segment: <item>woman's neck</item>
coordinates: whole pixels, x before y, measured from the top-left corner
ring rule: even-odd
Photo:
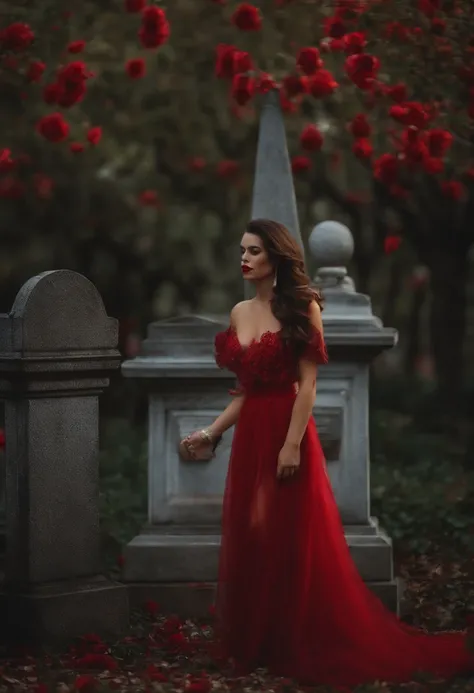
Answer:
[[[262,303],[268,303],[272,300],[274,292],[273,282],[274,283],[273,277],[269,277],[256,282],[255,287],[255,301]]]

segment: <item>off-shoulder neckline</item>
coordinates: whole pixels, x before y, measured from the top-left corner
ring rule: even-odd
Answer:
[[[280,336],[283,328],[275,331],[267,330],[262,333],[259,338],[255,338],[251,340],[249,344],[242,344],[239,338],[235,326],[230,325],[228,329],[233,335],[239,346],[242,351],[245,351],[254,345],[261,343],[264,338],[270,335]]]

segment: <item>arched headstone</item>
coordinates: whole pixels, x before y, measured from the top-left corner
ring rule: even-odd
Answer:
[[[8,636],[23,639],[38,639],[71,636],[91,631],[116,632],[127,622],[128,601],[125,588],[101,577],[98,480],[99,422],[98,396],[108,386],[110,374],[120,367],[117,321],[107,316],[102,300],[94,285],[81,275],[68,269],[43,273],[30,279],[20,290],[9,314],[0,315],[0,396],[5,402],[6,464],[6,547],[4,588],[0,598],[0,623],[8,624]]]

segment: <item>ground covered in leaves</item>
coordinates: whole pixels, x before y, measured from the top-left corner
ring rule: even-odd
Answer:
[[[149,601],[141,613],[134,614],[129,634],[117,642],[103,642],[96,634],[87,634],[63,652],[19,653],[0,659],[0,693],[13,691],[33,693],[67,693],[77,691],[84,693],[105,693],[109,691],[130,691],[148,693],[211,693],[262,691],[281,693],[297,693],[302,690],[329,693],[328,687],[302,688],[292,681],[274,678],[261,670],[246,678],[235,678],[227,664],[216,660],[212,642],[212,614],[208,623],[181,622],[176,617],[161,615],[159,605]],[[406,582],[404,605],[405,620],[430,630],[464,628],[469,617],[469,605],[474,605],[474,558],[459,562],[443,560],[442,555],[400,559],[397,571]],[[460,677],[449,682],[425,675],[403,685],[391,685],[388,681],[357,687],[358,693],[474,693],[474,678]]]
[[[441,629],[462,629],[474,622],[474,467],[465,461],[465,448],[442,436],[437,429],[429,433],[417,429],[412,412],[396,413],[378,409],[371,414],[372,465],[372,512],[395,542],[396,572],[406,584],[402,609],[403,620],[431,631]],[[291,681],[274,678],[261,670],[246,678],[235,678],[226,663],[217,661],[212,646],[212,614],[208,623],[181,623],[174,617],[162,614],[159,606],[149,602],[140,613],[134,614],[129,633],[121,641],[104,643],[94,634],[88,634],[61,652],[17,653],[13,656],[0,655],[0,693],[106,693],[113,690],[141,693],[211,693],[265,691],[269,693],[297,693],[302,690],[329,693],[327,688],[303,689]],[[146,517],[147,463],[145,432],[120,422],[108,429],[101,459],[101,512],[104,554],[112,575],[120,559],[121,548],[138,532]],[[424,676],[403,685],[380,682],[357,688],[357,693],[474,693],[474,677],[446,681]],[[404,390],[399,398],[405,408],[408,399]]]

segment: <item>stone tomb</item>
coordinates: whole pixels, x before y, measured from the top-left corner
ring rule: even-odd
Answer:
[[[123,374],[146,383],[149,391],[149,517],[147,526],[126,546],[123,578],[129,584],[132,602],[138,603],[148,597],[155,597],[170,610],[189,615],[203,613],[212,600],[217,577],[221,508],[232,435],[232,430],[227,432],[215,458],[210,463],[182,463],[176,446],[187,433],[210,424],[229,402],[228,390],[235,384],[233,375],[216,367],[213,356],[214,335],[227,326],[226,320],[195,316],[172,319],[151,324],[140,356],[123,364]],[[323,315],[325,334],[330,356],[330,364],[319,368],[315,417],[327,461],[328,471],[345,528],[347,542],[362,577],[393,611],[398,611],[398,585],[393,575],[392,544],[370,513],[369,416],[369,366],[378,353],[396,344],[396,330],[385,328],[373,314],[369,297],[357,293],[346,269],[352,253],[352,238],[349,230],[341,225],[327,227],[323,225],[312,232],[310,247],[319,264],[316,282],[323,285],[326,303]]]

